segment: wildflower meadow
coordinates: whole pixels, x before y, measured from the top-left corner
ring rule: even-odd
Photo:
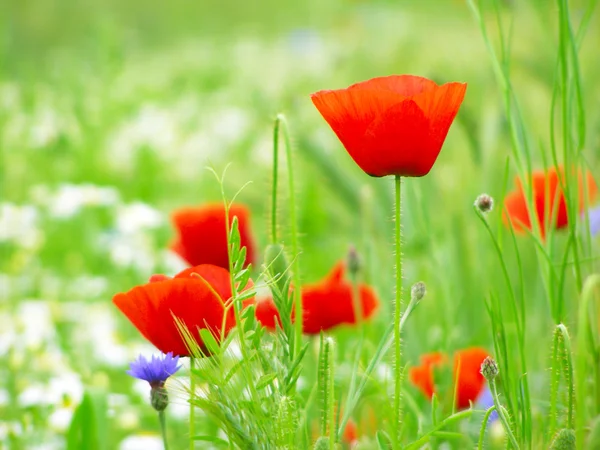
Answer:
[[[600,450],[600,9],[598,0],[259,1],[85,2],[7,0],[0,25],[0,449],[46,450],[303,449],[326,450],[509,449]]]

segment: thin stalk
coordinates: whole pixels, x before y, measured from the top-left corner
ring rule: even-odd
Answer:
[[[391,323],[385,331],[372,359],[368,364],[356,389],[349,391],[347,403],[339,428],[338,433],[345,428],[352,412],[358,401],[362,392],[363,392],[367,383],[371,379],[370,377],[381,360],[391,347],[394,341],[394,325]],[[401,319],[399,328],[402,330],[408,318],[419,302],[412,297]]]
[[[335,402],[334,379],[334,353],[332,341],[328,339],[325,344],[328,348],[327,357],[327,380],[328,388],[327,386],[328,396],[328,410],[327,414],[328,416],[329,438],[329,450],[334,450],[335,448],[337,434],[335,428]]]
[[[168,450],[168,444],[166,426],[166,422],[165,411],[163,410],[158,412],[159,419],[161,431],[161,433],[163,441],[164,450]],[[191,445],[193,445],[193,440],[191,435],[190,438]]]
[[[195,435],[195,406],[193,401],[195,393],[195,379],[193,374],[195,367],[195,358],[190,355],[190,394],[189,417],[189,449],[194,450],[195,447],[193,438]]]
[[[478,443],[477,450],[482,450],[484,442],[485,434],[491,414],[495,411],[496,411],[496,406],[492,405],[486,412],[483,419],[482,425],[480,431]]]
[[[395,300],[394,323],[395,371],[394,408],[394,430],[395,444],[394,448],[400,448],[400,425],[402,420],[401,401],[402,366],[401,353],[401,345],[400,324],[402,304],[402,275],[401,240],[401,177],[397,174],[395,177],[395,233],[396,271],[396,285]]]
[[[278,179],[279,142],[280,120],[279,115],[275,120],[273,134],[273,166],[271,200],[272,200],[271,207],[271,243],[273,244],[277,243],[277,201]]]
[[[301,281],[300,279],[299,248],[295,198],[294,175],[291,140],[287,123],[284,114],[278,114],[276,120],[283,134],[285,144],[288,176],[289,204],[289,211],[292,253],[293,259],[293,278],[294,286],[293,293],[295,309],[295,350],[293,357],[299,353],[302,346],[303,314],[303,307],[301,299],[300,290]]]
[[[506,415],[506,410],[501,406],[498,395],[495,380],[490,380],[489,382],[490,388],[494,401],[501,423],[502,423],[511,444],[515,450],[519,450],[519,446],[513,433]]]
[[[591,394],[587,393],[587,379],[590,369],[588,361],[589,353],[593,352],[589,342],[588,336],[590,335],[590,305],[593,300],[594,293],[600,291],[600,274],[595,274],[588,277],[585,282],[579,304],[577,336],[577,352],[575,372],[576,380],[576,403],[578,410],[575,416],[576,443],[578,449],[583,449],[585,433],[585,428],[589,414],[586,400],[592,398]]]

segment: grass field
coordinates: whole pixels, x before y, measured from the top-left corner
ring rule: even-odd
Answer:
[[[158,354],[111,301],[114,295],[145,283],[153,273],[174,275],[188,265],[168,248],[175,235],[169,216],[177,208],[222,201],[221,190],[249,208],[257,256],[250,273],[260,295],[268,291],[263,258],[271,240],[273,128],[277,114],[285,114],[291,141],[295,205],[291,206],[285,142],[281,141],[278,200],[278,238],[291,262],[294,281],[314,285],[355,247],[362,264],[357,278],[372,287],[380,302],[377,312],[361,325],[345,325],[302,339],[308,346],[296,370],[288,333],[266,331],[245,314],[246,328],[235,331],[213,358],[201,359],[190,390],[189,358],[181,358],[183,368],[167,382],[170,403],[166,411],[169,448],[351,448],[362,449],[515,447],[529,449],[548,448],[559,430],[573,430],[573,448],[600,448],[600,233],[595,234],[592,213],[599,197],[587,191],[579,204],[576,171],[567,171],[563,180],[569,221],[564,228],[521,232],[510,227],[503,206],[518,177],[555,166],[576,167],[600,183],[600,60],[600,11],[595,0],[462,1],[442,0],[407,1],[199,2],[94,2],[9,0],[0,18],[0,449],[163,449],[157,414],[148,403],[149,385],[124,373],[136,356]],[[382,355],[378,349],[394,319],[396,250],[394,244],[394,178],[370,178],[355,164],[312,103],[309,94],[389,74],[416,74],[442,83],[467,82],[466,96],[434,167],[426,177],[402,179],[402,219],[403,305],[409,305],[411,285],[424,281],[428,291],[402,327],[402,427],[395,427],[394,384],[397,374],[393,349]],[[507,411],[481,431],[488,404],[478,394],[472,409],[456,411],[451,364],[436,364],[434,401],[425,396],[408,375],[426,353],[442,352],[450,362],[456,351],[480,346],[499,362],[498,399]],[[483,215],[473,209],[474,200],[484,192],[494,198],[494,210]],[[300,372],[284,393],[282,373]],[[356,441],[344,435],[346,419],[356,426]],[[225,383],[224,370],[241,370]],[[225,176],[222,187],[208,167]],[[190,397],[194,408],[194,426],[190,428]],[[292,251],[297,236],[300,253]]]

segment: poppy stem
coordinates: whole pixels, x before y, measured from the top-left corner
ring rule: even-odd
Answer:
[[[278,163],[279,159],[278,155],[279,151],[279,136],[281,120],[281,115],[279,115],[275,118],[273,133],[273,164],[272,185],[271,198],[272,202],[271,207],[271,244],[277,244],[277,200],[278,178]]]
[[[189,446],[190,450],[194,450],[194,446],[195,424],[195,409],[193,400],[195,393],[195,380],[193,372],[195,368],[195,358],[190,355],[190,398],[189,421]]]
[[[401,391],[402,377],[401,342],[400,329],[402,301],[402,281],[401,236],[401,176],[396,174],[395,179],[395,250],[396,258],[395,262],[396,280],[394,321],[394,338],[395,356],[394,360],[395,368],[394,411],[394,428],[395,444],[394,448],[400,448],[400,436],[402,416]]]

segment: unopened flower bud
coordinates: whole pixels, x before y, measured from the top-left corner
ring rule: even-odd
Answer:
[[[492,357],[488,356],[482,363],[480,372],[486,380],[490,381],[494,380],[497,376],[499,372],[498,366],[496,362]]]
[[[325,436],[320,436],[317,440],[314,445],[313,450],[328,450],[329,448],[329,438]]]
[[[351,245],[348,251],[347,260],[348,271],[349,271],[351,277],[356,277],[361,269],[362,264],[361,259],[355,247]]]
[[[166,389],[163,384],[157,384],[152,386],[150,397],[150,401],[152,406],[155,410],[159,412],[165,410],[168,405],[169,400],[168,399],[168,394]]]
[[[421,281],[414,284],[411,288],[411,298],[412,300],[417,302],[421,300],[426,294],[426,285],[425,283]]]
[[[561,429],[555,435],[551,444],[549,448],[551,450],[576,450],[576,438],[574,430],[570,429]]]
[[[485,193],[478,196],[474,204],[481,213],[487,213],[493,210],[494,201],[493,198],[487,194],[486,195]]]

